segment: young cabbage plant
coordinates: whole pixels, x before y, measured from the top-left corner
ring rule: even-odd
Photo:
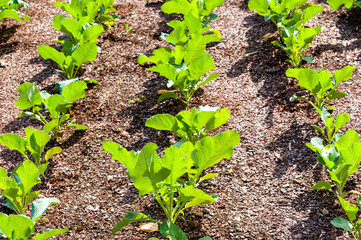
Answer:
[[[210,27],[205,27],[197,18],[189,14],[184,16],[184,21],[175,20],[171,21],[168,25],[174,29],[170,34],[161,33],[161,38],[166,41],[170,44],[174,46],[180,45],[184,46],[190,39],[199,37],[197,39],[205,44],[213,42],[219,42],[221,39],[221,33],[217,30],[211,30]]]
[[[348,220],[342,217],[338,217],[332,220],[331,223],[334,227],[340,228],[347,232],[350,232],[355,240],[361,240],[361,219],[357,220],[356,218],[356,214],[357,214],[361,207],[361,196],[358,199],[358,208],[355,204],[351,204],[346,200],[340,197],[338,197],[340,203],[347,216]],[[360,195],[361,195],[361,193],[356,193]]]
[[[25,240],[30,239],[31,235],[34,234],[36,221],[27,217],[23,215],[7,215],[0,212],[0,237],[11,240]],[[39,234],[32,237],[32,240],[44,240],[57,235],[68,232],[68,229],[49,229],[44,231]]]
[[[176,144],[182,144],[188,141],[194,145],[202,139],[207,136],[209,132],[222,125],[226,123],[230,117],[230,112],[227,108],[221,109],[218,107],[210,107],[206,106],[204,107],[200,107],[197,109],[195,108],[188,111],[182,111],[175,116],[168,114],[160,114],[153,116],[146,121],[146,126],[152,128],[159,130],[165,130],[174,132],[177,136],[181,137],[181,141]]]
[[[61,52],[60,52],[53,48],[49,46],[43,45],[38,46],[38,50],[42,58],[46,60],[50,59],[57,63],[61,70],[56,70],[59,72],[64,74],[68,79],[75,79],[78,73],[80,69],[81,71],[83,63],[94,61],[97,55],[98,49],[96,44],[88,42],[83,45],[80,45],[75,48],[68,48],[65,43]]]
[[[300,86],[305,89],[309,91],[313,99],[308,99],[304,97],[300,97],[293,95],[290,99],[290,101],[299,100],[305,101],[313,106],[318,112],[320,108],[325,108],[329,111],[334,109],[334,106],[329,106],[329,102],[335,99],[342,98],[347,95],[345,92],[336,90],[340,83],[344,81],[348,81],[352,76],[352,74],[356,67],[347,66],[342,69],[337,71],[332,75],[329,71],[325,71],[319,70],[315,71],[311,69],[306,68],[302,69],[288,69],[286,72],[287,77],[292,77],[297,79]]]
[[[29,116],[40,121],[45,125],[43,129],[47,134],[52,133],[57,140],[66,128],[70,127],[74,127],[80,130],[86,130],[87,127],[72,122],[65,124],[70,117],[68,110],[73,106],[73,102],[77,100],[85,97],[85,89],[87,89],[87,84],[83,81],[68,81],[68,85],[65,84],[59,85],[60,94],[51,95],[45,91],[38,92],[40,91],[31,83],[23,83],[19,88],[20,97],[14,104],[22,110],[26,110],[32,107],[32,111],[27,111],[20,113],[18,117]],[[49,121],[39,112],[43,110],[48,113],[51,120]]]
[[[0,0],[0,23],[6,18],[10,19],[14,19],[19,22],[23,22],[21,18],[22,16],[25,21],[29,21],[29,16],[22,13],[20,10],[21,9],[27,10],[30,6],[25,2],[21,0]]]
[[[306,49],[312,42],[314,38],[321,30],[321,26],[314,28],[306,28],[305,25],[308,20],[323,11],[323,7],[315,4],[305,4],[307,0],[296,1],[286,0],[250,0],[248,4],[250,11],[256,11],[260,15],[265,17],[265,20],[272,20],[276,26],[279,34],[281,38],[281,42],[277,41],[273,41],[272,44],[278,46],[284,50],[289,57],[288,61],[295,67],[299,66],[302,60],[305,60],[312,63],[315,59],[311,58],[303,58]]]
[[[354,6],[361,7],[361,1],[355,0],[328,0],[328,3],[331,8],[335,10],[338,10],[343,4],[347,10]]]
[[[104,28],[99,24],[89,23],[86,21],[69,18],[63,15],[56,15],[53,20],[53,26],[55,29],[64,33],[67,35],[67,40],[55,41],[63,44],[63,53],[67,53],[69,51],[73,52],[76,48],[83,45],[87,43],[93,43],[97,44],[97,38],[104,32]]]
[[[204,27],[208,27],[207,26],[211,20],[217,19],[218,15],[212,13],[212,11],[223,4],[224,4],[224,0],[170,0],[162,5],[161,9],[164,13],[171,14],[173,13],[187,15],[189,14],[196,18],[198,21],[203,23]]]
[[[55,198],[44,198],[33,201],[40,193],[40,191],[32,191],[33,187],[38,184],[41,183],[40,179],[40,175],[38,169],[32,161],[26,160],[17,166],[12,172],[11,177],[8,177],[8,172],[4,169],[0,168],[0,188],[2,191],[1,196],[6,198],[7,202],[3,205],[18,213],[16,214],[25,215],[29,205],[31,202],[31,215],[30,219],[35,222],[43,215],[49,206],[60,202]]]
[[[55,2],[53,6],[60,7],[64,11],[68,13],[76,20],[81,20],[90,24],[95,23],[99,23],[106,22],[107,25],[110,26],[114,25],[114,21],[120,19],[116,14],[111,15],[109,14],[116,12],[116,9],[112,7],[113,5],[113,0],[71,0],[71,3],[65,2]]]
[[[337,196],[344,198],[348,193],[343,191],[344,188],[349,176],[358,171],[361,159],[361,147],[360,138],[355,131],[350,129],[344,135],[337,133],[332,143],[325,146],[323,144],[323,140],[320,138],[312,138],[310,143],[305,144],[311,149],[318,154],[317,158],[318,162],[325,166],[329,173],[331,179],[334,183],[337,189],[332,191],[331,182],[327,181],[321,181],[316,184],[311,190],[320,189],[326,189],[332,192]]]
[[[291,63],[293,67],[299,67],[300,63],[304,60],[313,64],[314,60],[313,58],[305,58],[303,57],[307,47],[312,45],[313,38],[321,31],[321,25],[314,28],[304,28],[300,30],[292,26],[290,27],[284,26],[281,35],[282,42],[274,41],[273,40],[272,44],[277,46],[281,48],[281,49],[285,51],[289,58],[287,62]]]
[[[183,213],[186,209],[195,206],[205,204],[212,204],[217,200],[215,195],[209,195],[203,191],[197,188],[200,183],[205,180],[216,177],[218,173],[210,173],[202,176],[204,170],[220,162],[223,158],[230,159],[233,153],[233,146],[240,144],[240,139],[239,134],[235,131],[225,131],[213,137],[206,137],[201,140],[195,145],[189,142],[176,146],[172,146],[164,150],[164,154],[160,159],[156,153],[157,145],[153,143],[147,144],[140,153],[127,150],[115,142],[104,142],[103,145],[104,150],[112,154],[112,158],[120,162],[128,169],[127,173],[134,183],[139,192],[139,196],[151,193],[153,197],[158,203],[166,215],[168,222],[175,223],[179,215]],[[141,221],[148,221],[159,222],[150,217],[141,213],[129,213],[123,220],[117,223],[112,232],[113,235],[123,227],[134,222]]]
[[[149,71],[157,72],[162,76],[168,79],[167,87],[169,88],[174,87],[183,97],[183,99],[179,97],[174,91],[166,91],[168,90],[159,91],[160,95],[158,102],[162,101],[169,98],[176,98],[186,104],[186,109],[189,110],[190,101],[196,91],[202,86],[219,76],[219,74],[211,74],[206,78],[202,76],[217,67],[213,63],[212,57],[207,53],[205,53],[206,44],[201,41],[201,37],[198,36],[189,40],[184,47],[177,45],[173,51],[171,48],[164,48],[158,49],[153,52],[153,56],[147,58],[143,55],[139,57],[138,62],[139,64],[143,64],[146,62],[150,62],[157,65],[146,70]]]
[[[63,150],[59,147],[54,147],[50,149],[45,153],[44,158],[45,162],[46,163],[42,164],[42,159],[44,151],[45,145],[49,142],[51,138],[48,133],[41,130],[35,130],[29,127],[25,129],[26,136],[25,140],[22,136],[14,134],[5,134],[0,136],[0,143],[7,147],[11,150],[16,150],[24,156],[26,160],[30,160],[27,153],[30,153],[34,162],[38,169],[40,174],[44,177],[44,173],[48,165],[48,160],[54,155],[58,154]]]

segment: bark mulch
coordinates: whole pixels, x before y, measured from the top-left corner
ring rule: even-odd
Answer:
[[[207,192],[216,194],[220,200],[213,205],[197,207],[188,211],[185,218],[180,218],[178,222],[192,240],[208,235],[215,239],[345,239],[349,237],[329,223],[335,217],[344,215],[334,196],[325,191],[308,191],[316,181],[329,178],[327,172],[317,162],[313,153],[304,144],[318,134],[310,127],[317,122],[316,112],[303,102],[289,103],[291,94],[302,91],[295,80],[286,78],[285,71],[289,66],[285,61],[286,57],[280,49],[263,40],[263,35],[276,30],[271,22],[265,22],[262,17],[248,10],[246,1],[227,0],[225,4],[215,11],[220,17],[211,24],[223,33],[222,41],[209,47],[208,51],[214,58],[220,78],[202,88],[191,104],[195,107],[201,105],[229,107],[232,116],[229,122],[214,133],[230,129],[238,131],[241,137],[241,144],[236,147],[232,159],[223,161],[208,171],[221,173],[218,177],[200,186]],[[69,232],[56,239],[147,239],[153,236],[160,237],[159,233],[143,233],[136,230],[137,224],[127,227],[110,237],[111,228],[130,211],[141,211],[161,220],[165,220],[158,206],[147,196],[140,198],[125,172],[125,168],[104,153],[101,145],[104,140],[116,141],[128,149],[140,150],[147,142],[156,142],[162,151],[177,139],[170,133],[162,132],[144,127],[146,119],[157,113],[175,114],[184,108],[179,102],[169,100],[157,105],[157,91],[166,87],[165,79],[137,64],[137,57],[141,54],[150,55],[153,50],[166,45],[159,38],[161,32],[170,32],[167,22],[178,17],[163,14],[160,9],[162,2],[154,0],[115,0],[115,6],[120,19],[112,29],[106,31],[98,41],[102,51],[94,62],[86,64],[84,77],[96,78],[100,83],[89,88],[86,97],[75,104],[73,120],[89,127],[86,132],[67,131],[60,142],[51,142],[51,146],[60,146],[64,151],[52,161],[47,176],[47,183],[40,186],[42,197],[57,197],[62,203],[50,207],[45,216],[37,223],[37,229],[58,228],[69,228]],[[15,133],[23,135],[26,127],[42,128],[37,122],[26,118],[15,118],[21,112],[14,104],[18,97],[17,88],[21,83],[32,82],[40,89],[52,89],[56,81],[64,80],[56,71],[57,65],[50,61],[44,61],[36,51],[40,44],[56,46],[53,40],[63,36],[52,28],[52,17],[63,12],[52,5],[54,0],[29,0],[31,7],[28,11],[30,21],[22,24],[7,20],[0,25],[0,134]],[[309,26],[323,25],[322,31],[316,38],[306,55],[310,57],[315,56],[317,61],[305,66],[315,69],[322,68],[333,72],[347,65],[359,66],[361,59],[361,11],[357,9],[334,11],[321,1],[325,11],[310,21]],[[340,87],[350,95],[335,103],[337,113],[349,112],[352,120],[346,127],[361,132],[361,86],[360,71],[356,70],[353,79]],[[19,155],[0,145],[0,167],[10,170],[24,159]],[[349,183],[349,188],[361,190],[360,174],[354,174]],[[128,99],[142,98],[137,104],[129,104]],[[134,28],[130,33],[126,33],[125,23]],[[4,208],[0,208],[0,212],[10,212]]]

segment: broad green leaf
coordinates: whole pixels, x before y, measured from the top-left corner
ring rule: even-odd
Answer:
[[[179,196],[176,200],[183,202],[189,202],[185,205],[184,209],[199,205],[210,204],[214,203],[215,199],[201,190],[197,189],[192,186],[189,186],[182,189],[179,189]]]
[[[161,10],[165,13],[170,14],[174,13],[186,15],[187,14],[192,10],[192,7],[188,0],[172,0],[167,2],[162,5]]]
[[[153,128],[157,130],[164,130],[176,132],[179,128],[177,120],[175,117],[169,114],[158,114],[156,115],[151,117],[147,119],[145,126],[148,127]]]
[[[132,223],[140,221],[147,221],[158,222],[154,220],[148,215],[142,214],[144,213],[129,212],[124,218],[122,221],[118,222],[112,231],[111,235],[112,234],[113,235],[117,232],[122,228]]]
[[[165,93],[159,96],[158,101],[157,99],[157,103],[161,103],[160,102],[166,99],[173,98],[178,98],[177,94],[173,92],[168,92],[166,93]]]
[[[322,12],[324,8],[322,8],[324,7],[319,5],[313,4],[308,4],[304,9],[303,16],[303,20],[305,23],[311,18]]]
[[[361,140],[357,132],[351,129],[349,129],[345,134],[341,136],[335,144],[335,146],[339,152],[340,151],[345,150],[349,148],[355,143],[359,143]]]
[[[319,84],[319,78],[318,73],[308,68],[303,68],[305,69],[288,69],[286,72],[287,77],[291,77],[295,78],[299,81],[299,85],[304,88],[310,91],[313,95],[317,93],[320,87]]]
[[[166,237],[170,239],[168,240],[188,240],[188,239],[185,234],[176,224],[166,221],[167,222],[163,222],[160,226],[160,232],[163,237]]]
[[[335,72],[334,75],[335,82],[335,86],[337,86],[343,81],[348,81],[352,76],[353,71],[356,69],[357,69],[357,67],[347,66],[342,69]]]
[[[336,117],[336,120],[334,125],[335,127],[335,132],[336,132],[346,124],[350,119],[350,117],[348,113],[343,113],[345,114],[341,114]]]
[[[30,236],[33,231],[34,233],[34,222],[25,216],[21,215],[10,215],[8,216],[2,213],[0,213],[0,230],[10,239],[28,239]]]
[[[345,163],[350,165],[350,167],[348,171],[348,175],[358,171],[361,159],[361,143],[354,143],[350,148],[346,150],[342,150],[340,153],[340,158],[339,162],[341,163]]]
[[[24,194],[29,193],[34,186],[40,183],[38,168],[30,160],[26,160],[14,169],[12,174],[18,183]]]
[[[205,127],[206,132],[207,131],[210,131],[223,125],[227,122],[230,117],[230,112],[227,108],[223,108],[223,109],[218,110],[212,119],[209,121]]]
[[[322,189],[326,189],[327,190],[332,191],[331,187],[331,183],[327,181],[320,181],[316,183],[310,190]]]
[[[235,131],[225,131],[213,137],[208,137],[204,138],[196,144],[195,149],[192,154],[192,158],[195,163],[200,170],[202,170],[215,164],[222,160],[223,158],[228,159],[232,156],[233,151],[233,147],[240,144],[240,139],[239,134]]]
[[[129,175],[134,182],[134,186],[139,190],[139,197],[151,192],[155,191],[154,187],[158,182],[162,181],[167,178],[170,172],[169,169],[163,168],[160,163],[156,150],[158,148],[156,144],[152,143],[148,143],[142,150],[139,154],[137,162],[133,169],[129,169]]]
[[[351,223],[345,219],[341,217],[336,217],[338,218],[333,219],[331,222],[332,225],[338,228],[342,228],[345,231],[352,231],[353,228]]]
[[[188,67],[188,68],[190,75],[189,74],[189,79],[193,80],[197,80],[201,78],[203,75],[212,70],[216,68],[217,67],[213,64],[213,60],[211,56],[207,53],[200,56],[191,61]]]
[[[65,57],[65,55],[61,52],[59,52],[55,49],[49,46],[44,45],[40,45],[38,48],[38,50],[42,58],[46,60],[49,59],[53,60],[55,62],[62,68],[64,67]]]
[[[169,64],[159,64],[155,66],[148,69],[146,70],[149,71],[157,72],[162,76],[167,78],[167,79],[175,81],[177,77],[178,73],[176,69],[175,69],[173,65]]]
[[[162,166],[170,170],[170,172],[166,179],[165,178],[164,182],[169,184],[172,186],[176,186],[177,181],[181,176],[187,172],[187,163],[186,159],[187,155],[181,150],[178,148],[174,146],[170,146],[170,147],[164,150],[164,155],[160,160]]]
[[[60,202],[58,199],[54,198],[41,198],[43,199],[39,199],[33,202],[32,201],[31,217],[31,221],[32,219],[35,223],[42,215],[44,215],[48,207],[55,204],[60,203]]]
[[[96,43],[97,38],[104,32],[104,28],[100,25],[96,24],[97,25],[93,25],[85,29],[83,33],[85,41],[88,42],[92,42]]]
[[[75,65],[79,67],[80,66],[84,63],[94,61],[97,55],[97,45],[94,43],[87,43],[85,44],[80,46],[73,52],[72,57],[73,60]]]
[[[69,230],[67,229],[51,229],[44,231],[41,233],[35,236],[34,236],[32,240],[44,240],[49,238],[60,234],[65,233]]]
[[[26,197],[25,202],[25,206],[29,206],[27,205],[30,204],[40,193],[40,191],[33,191],[35,192],[30,192]]]
[[[337,10],[341,7],[340,6],[344,5],[345,3],[345,7],[348,9],[352,7],[354,2],[354,0],[328,0],[328,3],[332,9]]]
[[[351,204],[342,198],[338,196],[338,198],[340,202],[342,207],[346,213],[350,222],[352,222],[356,219],[356,215],[359,209],[358,209],[356,205]]]
[[[74,102],[74,101],[85,97],[85,89],[87,89],[87,86],[85,82],[83,81],[76,81],[71,83],[64,88],[62,92],[62,96],[65,97],[63,98],[69,102]]]
[[[111,153],[113,159],[118,161],[124,165],[128,170],[134,168],[138,158],[137,154],[133,151],[128,151],[119,144],[114,142],[108,141],[103,143],[103,147],[104,151]]]
[[[262,16],[266,16],[267,15],[267,11],[269,7],[268,2],[267,0],[251,0],[248,2],[248,6],[251,11],[257,11],[258,14]]]
[[[0,136],[0,143],[7,147],[11,150],[16,150],[20,152],[21,154],[26,156],[26,144],[25,140],[22,136],[14,134],[5,134]]]
[[[51,157],[54,155],[61,153],[62,149],[59,147],[54,147],[52,148],[46,152],[45,157],[45,161],[48,161],[50,158]]]
[[[45,132],[48,134],[52,131],[57,127],[58,122],[55,118],[55,120],[53,120],[44,125],[43,130]]]
[[[20,96],[18,100],[15,103],[16,106],[23,110],[25,110],[31,107],[42,104],[42,99],[38,89],[31,83],[22,83],[18,88],[18,89]]]

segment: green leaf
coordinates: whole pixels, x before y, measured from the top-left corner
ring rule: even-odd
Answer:
[[[73,122],[71,122],[65,127],[74,127],[79,130],[87,130],[87,127],[83,125],[77,124]]]
[[[338,217],[334,219],[331,222],[331,224],[337,228],[341,228],[345,231],[350,231],[351,233],[352,229],[352,224],[348,221],[345,219],[341,217]]]
[[[219,77],[220,75],[216,73],[217,74],[212,74],[208,76],[205,80],[203,80],[198,83],[197,82],[196,89],[198,89],[209,82]]]
[[[346,213],[350,222],[352,222],[356,219],[356,215],[359,209],[358,209],[356,205],[352,205],[348,202],[342,198],[338,196],[338,198],[340,202],[342,207]]]
[[[217,173],[210,173],[212,174],[207,174],[202,177],[198,182],[198,184],[202,182],[203,181],[216,177],[220,174]]]
[[[7,238],[12,239],[28,239],[30,236],[33,231],[34,233],[34,222],[25,216],[21,215],[10,215],[8,216],[2,213],[0,213],[0,229]]]
[[[192,10],[192,7],[190,3],[186,0],[172,0],[167,2],[162,5],[161,10],[165,13],[170,14],[174,13],[186,15],[187,14]]]
[[[262,16],[266,16],[267,15],[267,11],[269,7],[268,2],[267,0],[250,0],[248,3],[248,8],[252,11],[257,11],[258,14]]]
[[[46,152],[45,157],[45,161],[48,161],[50,158],[51,157],[54,155],[61,153],[62,149],[59,147],[54,147],[52,148]]]
[[[207,53],[208,54],[204,54],[196,58],[192,61],[190,63],[188,66],[189,74],[190,72],[189,78],[192,80],[196,80],[200,79],[203,75],[212,70],[216,68],[217,67],[213,64],[213,60],[211,56]]]
[[[46,60],[49,59],[53,60],[55,62],[62,68],[64,67],[65,57],[64,53],[60,52],[59,52],[55,49],[49,46],[44,45],[40,45],[38,48],[38,50],[42,58]]]
[[[327,190],[332,191],[331,187],[331,183],[327,181],[320,181],[316,183],[310,190],[322,189],[326,189]]]
[[[182,189],[179,189],[179,196],[176,200],[183,202],[189,202],[185,205],[184,209],[186,209],[194,206],[207,204],[211,204],[215,202],[215,199],[201,190],[197,189],[192,186],[189,186]]]
[[[345,134],[341,136],[335,144],[335,146],[340,153],[343,150],[349,149],[354,143],[359,143],[361,140],[357,132],[351,129],[349,129]]]
[[[142,214],[144,213],[129,212],[124,218],[123,220],[117,223],[112,232],[111,235],[113,235],[117,232],[122,228],[132,223],[140,221],[147,221],[158,222],[154,220],[148,215]]]
[[[169,114],[158,114],[154,116],[153,116],[148,119],[147,120],[145,126],[148,127],[153,128],[157,130],[164,130],[176,132],[179,128],[177,120],[175,117]]]
[[[42,215],[44,215],[48,207],[55,204],[60,203],[60,202],[58,199],[54,198],[41,198],[43,199],[39,199],[33,202],[32,201],[31,217],[31,221],[32,219],[35,223]]]
[[[188,239],[185,234],[176,224],[166,221],[167,222],[163,222],[160,226],[160,232],[163,237],[166,237],[170,239],[168,240],[188,240]]]
[[[303,68],[305,69],[288,69],[286,72],[287,77],[291,77],[295,78],[299,81],[299,85],[303,88],[307,89],[308,90],[314,95],[317,93],[320,87],[319,84],[319,77],[317,72],[312,70],[308,68]]]
[[[345,114],[341,114],[336,117],[336,120],[334,125],[335,127],[335,132],[336,132],[346,124],[350,119],[350,117],[348,113],[343,113]]]
[[[123,164],[127,169],[132,169],[134,168],[138,158],[136,153],[133,151],[128,151],[119,144],[114,142],[108,141],[102,144],[105,152],[108,152],[112,154],[112,159],[116,160]]]
[[[87,86],[85,82],[83,81],[76,81],[71,83],[64,88],[62,92],[62,96],[65,97],[63,98],[69,102],[74,102],[74,101],[85,97],[85,89],[87,89]]]
[[[205,128],[206,131],[210,131],[219,127],[223,125],[227,122],[230,117],[230,112],[227,108],[223,108],[223,109],[218,110],[215,114],[206,125]]]
[[[164,150],[164,155],[160,160],[162,166],[170,170],[170,172],[166,179],[163,181],[166,183],[172,185],[170,186],[175,186],[177,185],[177,181],[181,176],[187,172],[187,163],[186,159],[187,155],[181,150],[178,148],[174,146],[170,146],[170,147]]]
[[[14,178],[15,178],[23,192],[25,194],[29,193],[34,186],[40,183],[38,168],[30,160],[26,160],[14,169],[12,174]]]
[[[228,159],[232,156],[233,151],[233,147],[240,144],[240,139],[239,134],[235,131],[225,131],[213,137],[206,137],[196,144],[195,149],[192,154],[192,158],[195,163],[200,170],[202,170],[215,164],[222,160],[223,158]]]
[[[72,57],[73,60],[75,65],[77,66],[81,66],[83,63],[88,62],[94,61],[97,55],[97,45],[94,43],[87,43],[85,44],[80,46],[73,52]]]
[[[159,103],[164,100],[166,99],[173,98],[177,98],[178,100],[178,97],[176,93],[172,92],[168,92],[166,93],[165,93],[159,96],[159,99],[158,97],[157,103]]]
[[[335,72],[334,75],[335,83],[335,87],[336,87],[343,81],[348,81],[352,76],[353,71],[358,68],[356,67],[347,66],[342,69]]]
[[[0,143],[7,147],[11,150],[15,150],[19,151],[22,155],[26,156],[26,146],[25,139],[21,136],[14,134],[5,134],[0,136]]]
[[[31,107],[37,106],[42,104],[42,98],[40,94],[38,89],[31,83],[22,83],[18,88],[18,89],[20,96],[18,100],[15,103],[16,106],[23,110],[25,110]]]
[[[152,143],[148,143],[142,150],[139,154],[137,162],[134,169],[129,169],[129,175],[134,182],[134,186],[139,190],[139,197],[151,192],[155,191],[154,187],[158,182],[162,181],[167,178],[170,172],[169,169],[163,168],[160,163],[156,150],[158,148],[156,144]]]
[[[33,237],[33,240],[44,240],[49,238],[60,234],[65,233],[69,230],[67,229],[50,229],[45,231],[44,231],[41,233]]]
[[[91,42],[96,43],[97,38],[104,32],[104,28],[100,25],[96,24],[97,25],[93,25],[87,28],[83,31],[84,38],[86,42]]]

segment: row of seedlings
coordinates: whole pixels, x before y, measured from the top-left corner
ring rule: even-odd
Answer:
[[[63,150],[59,147],[54,147],[45,152],[46,146],[53,137],[57,140],[62,138],[63,132],[67,127],[74,127],[80,130],[86,130],[88,127],[67,121],[70,117],[70,109],[75,101],[85,97],[87,86],[86,82],[98,83],[94,80],[90,79],[79,80],[76,76],[82,71],[82,66],[85,62],[94,61],[100,49],[97,45],[97,39],[104,29],[100,23],[106,21],[110,27],[117,18],[117,15],[109,16],[116,9],[112,8],[113,1],[88,0],[74,1],[67,3],[57,2],[53,5],[60,7],[70,14],[74,18],[68,18],[63,15],[54,16],[53,27],[66,34],[67,38],[61,41],[55,41],[63,44],[61,52],[48,46],[42,45],[38,47],[40,55],[45,59],[51,59],[57,63],[68,80],[56,83],[56,89],[60,94],[51,94],[45,91],[40,91],[31,83],[21,84],[18,89],[20,97],[14,104],[22,110],[18,117],[26,116],[34,118],[43,124],[43,130],[37,130],[29,127],[25,129],[26,138],[15,134],[5,134],[0,136],[0,143],[12,150],[19,151],[26,160],[17,166],[8,178],[9,173],[4,169],[0,169],[0,182],[1,196],[7,199],[5,206],[16,212],[17,215],[6,215],[0,212],[0,236],[10,239],[29,239],[34,232],[36,222],[45,212],[48,207],[59,202],[57,198],[43,198],[35,200],[41,191],[32,191],[33,187],[41,182],[40,177],[46,179],[45,174],[50,158]],[[65,229],[57,229],[55,230],[47,230],[31,238],[36,240],[45,239],[69,231]],[[31,217],[25,215],[31,203]]]
[[[202,1],[194,0],[170,0],[162,5],[162,11],[168,14],[175,13],[183,15],[183,21],[177,20],[171,21],[168,25],[174,29],[170,34],[162,34],[162,38],[171,46],[154,50],[152,57],[140,56],[138,62],[142,64],[149,62],[155,65],[147,70],[157,72],[168,79],[168,87],[176,90],[161,90],[158,102],[171,98],[175,98],[184,103],[187,109],[174,116],[167,114],[158,114],[146,120],[146,126],[159,130],[172,131],[182,139],[163,151],[160,158],[156,151],[158,147],[155,143],[148,143],[140,152],[130,151],[115,142],[103,142],[104,151],[111,153],[113,159],[118,161],[127,168],[127,173],[134,183],[141,196],[150,193],[162,209],[167,219],[164,223],[140,212],[130,212],[114,227],[112,234],[132,223],[140,221],[153,222],[141,225],[142,230],[152,232],[158,230],[158,223],[161,236],[172,239],[187,239],[186,235],[176,224],[177,218],[184,213],[186,209],[199,205],[211,204],[217,201],[217,197],[213,194],[210,195],[200,189],[200,182],[216,177],[218,173],[204,173],[206,169],[220,162],[223,158],[230,159],[233,153],[233,147],[240,144],[239,134],[235,131],[225,131],[212,137],[208,135],[210,131],[226,123],[230,116],[229,110],[206,106],[190,109],[190,101],[195,91],[205,84],[219,76],[218,74],[210,74],[207,78],[203,75],[216,68],[210,55],[205,52],[207,43],[220,41],[221,36],[219,31],[211,29],[208,24],[218,16],[211,12],[217,7],[223,4],[224,0],[206,0]],[[203,236],[202,240],[212,239]],[[159,238],[149,238],[154,240]]]
[[[355,130],[349,129],[343,135],[339,130],[350,121],[350,117],[348,113],[340,114],[336,116],[331,116],[335,108],[329,103],[333,100],[342,98],[348,95],[345,92],[336,90],[341,83],[350,79],[356,67],[347,66],[342,69],[337,71],[333,74],[328,71],[319,70],[315,71],[309,68],[289,69],[286,72],[287,77],[291,77],[298,80],[299,86],[309,91],[311,98],[309,98],[293,95],[289,101],[299,100],[307,102],[317,111],[324,126],[322,127],[314,125],[312,127],[322,135],[322,138],[318,137],[314,137],[305,145],[317,154],[317,161],[327,169],[331,181],[320,181],[310,190],[323,189],[331,191],[339,201],[342,208],[347,215],[347,219],[340,217],[335,218],[330,222],[334,226],[352,234],[353,238],[357,240],[361,240],[361,220],[356,219],[357,213],[361,207],[361,193],[357,191],[345,191],[345,186],[350,176],[359,170],[361,159],[361,139]],[[304,25],[308,19],[323,11],[323,7],[318,5],[308,4],[304,0],[300,2],[292,1],[283,1],[279,2],[275,1],[251,0],[249,3],[250,10],[255,10],[267,20],[270,19],[276,24],[281,37],[281,43],[275,41],[271,43],[282,47],[290,57],[290,61],[293,67],[299,67],[304,51],[304,49],[297,62],[292,56],[297,56],[292,54],[297,47],[297,42],[300,40],[302,46],[310,45],[313,39],[320,31],[320,26],[313,29],[303,28],[302,30],[297,27]],[[351,8],[353,5],[361,6],[357,1],[351,0],[329,0],[330,7],[336,10],[344,4],[347,9]],[[351,194],[360,195],[357,206],[347,201],[346,197]],[[284,46],[291,46],[288,53]],[[302,32],[308,30],[307,34]],[[310,59],[303,59],[312,62]],[[291,26],[291,33],[289,30]]]

